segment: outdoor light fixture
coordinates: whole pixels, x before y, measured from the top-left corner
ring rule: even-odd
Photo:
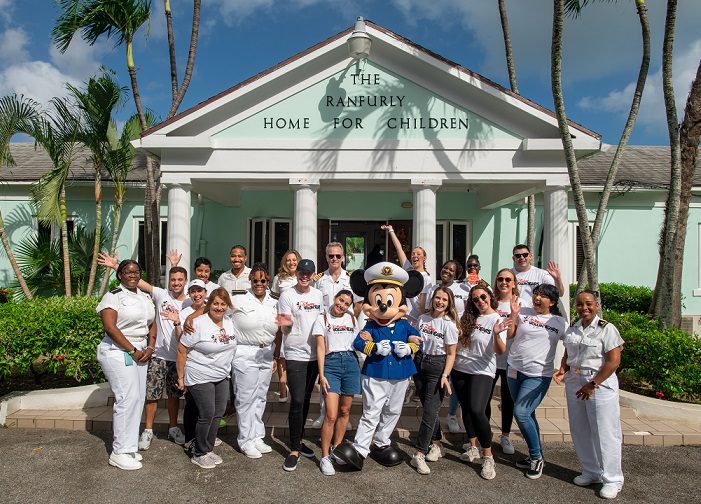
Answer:
[[[350,57],[356,60],[366,59],[369,55],[372,43],[371,38],[367,35],[365,23],[362,17],[358,16],[353,31],[347,42]]]

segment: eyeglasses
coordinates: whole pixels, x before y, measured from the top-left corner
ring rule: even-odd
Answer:
[[[262,279],[252,279],[251,282],[253,284],[265,284],[269,281],[268,280],[264,278]]]
[[[340,254],[329,254],[327,257],[330,259],[342,259],[343,256]]]
[[[138,271],[123,271],[122,270],[121,275],[128,276],[140,276],[142,272]]]
[[[482,294],[478,297],[476,296],[472,298],[472,302],[475,304],[479,303],[480,300],[484,302],[486,302],[488,298],[487,294]]]
[[[514,253],[513,255],[514,259],[518,259],[520,258],[524,259],[528,257],[530,253],[528,252],[524,253]]]
[[[498,277],[497,280],[497,282],[501,282],[506,283],[508,284],[512,282],[513,279],[509,277]]]

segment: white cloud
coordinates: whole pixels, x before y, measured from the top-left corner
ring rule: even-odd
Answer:
[[[681,123],[691,84],[694,78],[701,59],[701,39],[698,39],[685,48],[679,48],[675,51],[673,63],[673,80],[678,119]],[[645,128],[658,128],[666,123],[664,100],[662,85],[662,70],[660,66],[657,71],[648,75],[637,121],[639,125]],[[608,95],[601,97],[594,97],[590,96],[582,98],[577,105],[583,109],[608,111],[613,113],[628,114],[636,82],[631,82],[622,89],[613,90]]]
[[[54,45],[50,46],[49,51],[51,62],[59,69],[68,75],[81,80],[85,79],[97,73],[100,67],[99,58],[109,51],[111,46],[108,41],[102,39],[91,46],[81,38],[76,36],[72,41],[65,53],[61,53]]]
[[[25,61],[29,56],[26,48],[28,41],[28,37],[26,32],[20,28],[10,28],[0,34],[0,62],[9,63],[16,61]],[[0,4],[0,9],[2,8]]]
[[[218,4],[219,8],[219,12],[224,22],[230,25],[240,22],[247,17],[260,10],[269,12],[274,5],[276,10],[290,9],[294,10],[321,4],[327,4],[344,12],[356,12],[356,2],[351,0],[288,0],[284,1],[276,0],[212,0],[210,4]]]
[[[41,61],[30,61],[15,64],[8,67],[0,74],[0,95],[15,93],[29,97],[45,105],[55,96],[66,96],[65,85],[66,81],[78,87],[80,81],[63,73],[52,64]]]
[[[7,22],[11,21],[12,16],[12,12],[14,8],[14,0],[0,0],[0,17]]]

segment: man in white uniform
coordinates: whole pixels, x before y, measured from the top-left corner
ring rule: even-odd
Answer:
[[[247,290],[251,287],[249,277],[251,269],[246,266],[247,256],[247,252],[245,247],[241,245],[235,245],[230,252],[230,258],[231,269],[221,274],[216,282],[221,286],[225,288],[229,294],[233,294],[240,293]]]
[[[558,265],[553,261],[549,261],[547,271],[532,265],[533,256],[528,246],[524,244],[518,244],[513,249],[514,272],[520,293],[521,305],[527,308],[533,308],[532,295],[533,288],[541,284],[549,284],[557,287],[561,296],[565,295],[565,288],[562,281]]]

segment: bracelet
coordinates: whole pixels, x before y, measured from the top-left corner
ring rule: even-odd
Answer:
[[[182,324],[179,322],[175,323],[175,322],[172,324],[176,327],[180,326]]]
[[[591,383],[593,385],[594,389],[598,389],[599,388],[599,384],[597,384],[593,379],[588,383]]]
[[[151,352],[155,351],[155,348],[154,347],[149,345],[150,346],[147,346],[145,350],[151,350]]]

